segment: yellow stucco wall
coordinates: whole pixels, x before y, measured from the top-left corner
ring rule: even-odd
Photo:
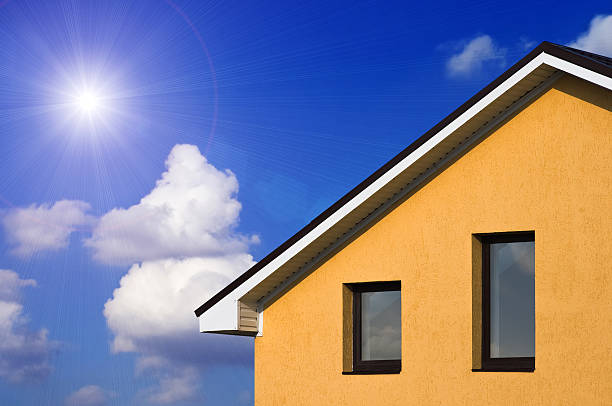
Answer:
[[[612,113],[612,92],[571,77],[564,77],[551,89],[332,258],[265,310],[263,336],[255,339],[255,405],[436,405],[473,404],[612,405]],[[536,230],[536,369],[534,373],[472,372],[472,233]],[[402,280],[402,372],[395,375],[342,375],[342,283],[377,280]]]

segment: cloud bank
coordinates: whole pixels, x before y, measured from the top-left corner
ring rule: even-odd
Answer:
[[[26,208],[16,208],[7,212],[1,219],[9,244],[13,247],[11,251],[15,256],[28,257],[39,251],[56,251],[67,247],[69,243],[69,235],[81,226],[93,224],[94,218],[86,213],[92,208],[88,203],[76,200],[61,200],[52,205],[48,204],[32,205]]]
[[[29,279],[22,279],[13,271],[0,269],[0,377],[10,382],[27,382],[39,380],[47,376],[52,369],[49,363],[50,355],[56,345],[48,340],[46,328],[34,332],[28,328],[28,319],[23,311],[23,306],[20,302],[22,288],[36,286],[36,281]]]
[[[501,64],[505,63],[505,58],[506,50],[497,46],[489,35],[482,35],[476,37],[465,44],[460,52],[451,56],[446,65],[447,74],[452,77],[466,77],[478,72],[482,69],[483,65],[487,62],[495,61]]]
[[[55,203],[12,209],[3,216],[2,222],[15,255],[26,256],[45,250],[58,250],[68,246],[70,234],[82,226],[88,225],[92,235],[82,242],[90,249],[95,260],[105,264],[131,265],[104,306],[103,314],[114,337],[110,346],[113,353],[132,352],[138,355],[136,372],[156,377],[159,384],[142,394],[147,402],[166,404],[197,399],[199,395],[198,377],[202,367],[216,363],[250,366],[252,361],[252,343],[240,337],[204,336],[198,333],[198,325],[193,310],[255,263],[247,248],[258,241],[257,236],[245,236],[236,231],[241,205],[237,199],[238,181],[230,170],[221,171],[211,165],[194,145],[175,145],[166,161],[166,169],[152,190],[136,204],[128,208],[115,208],[97,219],[89,215],[90,205],[82,201],[64,200]],[[2,271],[0,283],[0,332],[0,375],[18,382],[28,376],[47,374],[49,345],[46,329],[33,333],[24,331],[25,319],[17,300],[20,287],[36,285],[34,281],[21,279],[12,271]],[[66,398],[67,405],[96,405],[105,403],[109,394],[90,384]]]
[[[612,15],[598,15],[591,20],[589,30],[581,35],[574,41],[568,44],[568,46],[584,50],[590,52],[612,57]]]
[[[235,231],[241,206],[236,197],[238,183],[231,171],[220,171],[206,161],[195,145],[177,145],[171,151],[166,162],[167,171],[162,174],[154,189],[137,204],[127,209],[115,208],[101,218],[87,242],[97,260],[106,263],[133,263],[104,307],[104,315],[114,336],[111,346],[113,352],[133,352],[139,355],[136,372],[157,378],[158,384],[141,394],[147,402],[165,404],[199,399],[199,375],[202,368],[215,363],[231,363],[237,366],[250,366],[252,358],[252,344],[243,338],[199,334],[197,320],[193,313],[194,309],[255,263],[247,248],[256,238],[243,236]]]

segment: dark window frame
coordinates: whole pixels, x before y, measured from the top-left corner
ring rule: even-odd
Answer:
[[[362,318],[361,297],[361,293],[368,292],[401,291],[401,281],[392,281],[390,282],[371,282],[348,284],[353,293],[353,353],[353,374],[388,374],[399,373],[401,370],[401,358],[397,360],[362,360],[361,349],[362,336],[361,322]]]
[[[482,347],[481,370],[495,372],[533,372],[535,369],[535,357],[524,357],[490,358],[490,306],[491,302],[490,291],[490,245],[497,243],[528,242],[535,241],[535,231],[525,231],[523,232],[515,232],[484,234],[477,235],[481,241],[482,247]]]

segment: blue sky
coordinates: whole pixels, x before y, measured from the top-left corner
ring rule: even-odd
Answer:
[[[0,405],[54,405],[253,404],[253,344],[250,338],[200,335],[193,309],[266,254],[543,40],[612,55],[612,17],[609,2],[469,2],[310,2],[112,1],[2,1],[0,6]]]

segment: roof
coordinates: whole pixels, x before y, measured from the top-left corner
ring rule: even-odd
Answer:
[[[586,72],[591,81],[610,89],[612,88],[612,59],[607,57],[548,42],[543,42],[527,55],[471,98],[442,120],[328,208],[295,234],[195,310],[195,314],[199,317],[252,278],[257,279],[256,283],[261,283],[262,277],[254,278],[274,261],[279,262],[281,256],[288,257],[288,251],[332,217],[341,218],[345,216],[346,206],[375,183],[387,184],[392,182],[390,173],[401,163],[434,138],[445,140],[439,136],[443,131],[448,133],[445,138],[457,130],[450,127],[465,128],[465,123],[454,123],[467,112],[476,107],[487,106],[483,111],[491,105],[498,103],[491,117],[503,116],[504,109],[513,109],[505,105],[526,96],[534,89],[551,78],[560,71],[576,74],[577,71]],[[440,151],[441,157],[426,165],[419,174],[418,157],[410,165],[415,167],[414,181],[424,178],[427,170],[444,164],[449,153],[448,149]],[[509,81],[513,81],[504,92],[514,91],[514,99],[498,100],[502,97],[490,98],[493,92]],[[528,74],[536,85],[520,88],[522,77],[515,79],[515,74],[527,70],[522,68],[528,68]],[[325,249],[330,244],[326,243],[315,247],[312,260],[321,259]],[[404,184],[397,183],[394,190],[389,190],[384,197],[388,199],[404,189]],[[384,205],[378,201],[364,212],[368,217]],[[486,129],[489,120],[482,121],[474,128],[473,135],[480,129]],[[285,279],[291,278],[303,265],[298,264]],[[347,224],[341,231],[356,228]],[[262,292],[273,289],[268,287],[258,293],[259,299]],[[543,54],[550,58],[535,60]],[[456,138],[455,143],[462,144],[462,139]],[[343,239],[341,233],[335,240]],[[283,258],[283,263],[291,260]],[[310,241],[306,244],[315,244]]]

